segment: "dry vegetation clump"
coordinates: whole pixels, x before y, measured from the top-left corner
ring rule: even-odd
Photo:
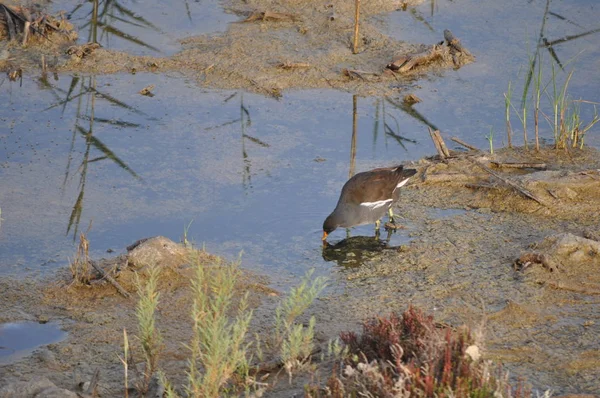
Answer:
[[[514,388],[509,384],[507,375],[489,361],[481,359],[473,334],[467,327],[456,329],[436,324],[432,317],[413,307],[409,307],[402,315],[393,314],[388,317],[379,317],[366,321],[363,325],[363,331],[360,335],[353,332],[341,333],[341,339],[346,347],[342,362],[330,377],[325,388],[310,387],[307,395],[311,397],[356,397],[360,396],[381,397],[531,397],[531,390],[520,385]]]
[[[4,4],[0,4],[0,40],[19,40],[24,45],[28,44],[32,39],[39,37],[47,39],[56,33],[70,41],[77,40],[77,34],[74,30],[73,25],[68,22],[63,15],[57,16],[52,16],[47,14],[38,6],[22,6],[12,7]]]

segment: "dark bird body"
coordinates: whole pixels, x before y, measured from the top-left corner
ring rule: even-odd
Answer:
[[[364,224],[375,223],[378,229],[380,219],[387,213],[392,215],[391,210],[394,203],[398,200],[401,187],[417,172],[413,169],[405,169],[401,166],[386,168],[380,168],[356,174],[346,182],[342,189],[336,208],[326,219],[323,225],[323,240],[334,230],[339,227],[347,228]]]

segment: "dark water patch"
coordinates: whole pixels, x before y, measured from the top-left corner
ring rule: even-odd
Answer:
[[[65,11],[65,15],[78,29],[80,44],[94,41],[100,43],[103,47],[140,55],[171,55],[180,50],[179,40],[185,37],[227,30],[227,24],[239,18],[226,12],[219,1],[202,2],[195,0],[185,0],[173,2],[147,1],[142,2],[126,0],[107,0],[77,1],[63,0],[54,3],[53,8],[57,11]]]
[[[62,341],[67,337],[67,333],[62,330],[59,325],[55,323],[19,322],[9,323],[0,324],[0,365],[4,365],[12,363],[30,354],[36,349],[42,346]]]

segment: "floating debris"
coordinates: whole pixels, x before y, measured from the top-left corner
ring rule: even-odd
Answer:
[[[15,81],[22,78],[22,72],[23,72],[21,68],[11,69],[7,74],[8,76],[10,81]]]
[[[444,32],[444,40],[441,42],[432,46],[421,52],[414,54],[403,55],[392,60],[392,62],[386,65],[386,68],[398,73],[405,73],[417,69],[417,67],[426,65],[436,61],[440,61],[444,64],[451,65],[456,69],[474,60],[474,56],[466,49],[462,45],[459,40],[454,36],[450,30],[446,29]]]
[[[86,44],[81,45],[77,45],[69,47],[66,51],[67,54],[73,56],[71,58],[82,59],[95,52],[95,50],[101,47],[101,44],[91,42]]]
[[[154,95],[152,92],[152,90],[156,87],[153,84],[146,87],[139,91],[139,94],[146,96],[153,97]]]
[[[414,94],[408,94],[404,96],[403,101],[405,105],[411,106],[417,103],[423,102],[422,101],[419,97]]]

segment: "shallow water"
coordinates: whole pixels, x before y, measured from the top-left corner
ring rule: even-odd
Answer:
[[[60,326],[54,323],[20,322],[18,323],[8,323],[0,324],[0,365],[2,365],[14,362],[28,355],[36,349],[44,345],[60,342],[67,337],[67,333],[61,330]]]
[[[86,43],[95,40],[104,47],[139,55],[168,56],[180,50],[179,40],[187,36],[224,31],[229,23],[239,19],[236,15],[226,12],[219,1],[182,0],[173,2],[122,0],[97,0],[98,8],[97,17],[94,19],[94,1],[84,1],[62,0],[53,3],[53,8],[56,12],[65,11],[65,16],[77,28],[80,43]]]
[[[327,274],[330,264],[323,261],[320,237],[321,222],[335,205],[339,191],[350,172],[417,159],[435,153],[427,132],[427,124],[485,149],[491,126],[494,130],[493,141],[495,148],[505,143],[503,97],[508,80],[513,80],[517,99],[527,57],[527,41],[537,38],[545,2],[512,1],[507,5],[472,0],[460,2],[429,2],[415,9],[378,17],[388,30],[402,39],[428,43],[440,40],[444,28],[450,28],[478,58],[474,64],[420,81],[410,90],[424,100],[412,109],[403,107],[397,99],[356,98],[358,123],[353,145],[353,98],[351,94],[322,90],[286,92],[281,100],[237,92],[203,90],[179,75],[58,76],[58,80],[26,77],[21,85],[4,81],[0,87],[0,97],[7,106],[0,109],[0,173],[1,179],[0,274],[38,274],[66,264],[80,232],[88,230],[93,256],[103,256],[108,249],[118,251],[139,238],[161,234],[178,241],[189,224],[188,239],[232,258],[244,251],[244,265],[276,275],[294,277],[313,265]],[[598,33],[556,45],[555,54],[564,61],[578,54],[571,90],[573,96],[598,101],[600,78],[594,66],[599,54]],[[551,12],[564,18],[549,17],[545,30],[550,40],[594,28],[595,2],[581,0],[577,4],[551,3]],[[170,19],[180,11],[143,6],[145,19],[160,18],[160,30],[183,36],[191,31],[174,29]],[[192,18],[194,33],[226,29],[225,19],[213,19],[214,25],[207,26]],[[410,230],[400,230],[390,239],[390,246],[406,243]],[[372,225],[353,229],[352,235],[373,236]],[[138,95],[139,89],[154,83],[155,98]],[[141,29],[139,34],[155,43],[153,30]],[[586,143],[600,147],[599,134],[591,134]],[[330,237],[333,243],[346,237],[345,231],[337,231]],[[207,12],[226,14],[212,3]],[[550,128],[542,126],[542,137],[551,138]],[[583,107],[583,117],[589,117],[591,107]],[[515,131],[519,121],[513,116]],[[355,161],[350,160],[354,145]]]

